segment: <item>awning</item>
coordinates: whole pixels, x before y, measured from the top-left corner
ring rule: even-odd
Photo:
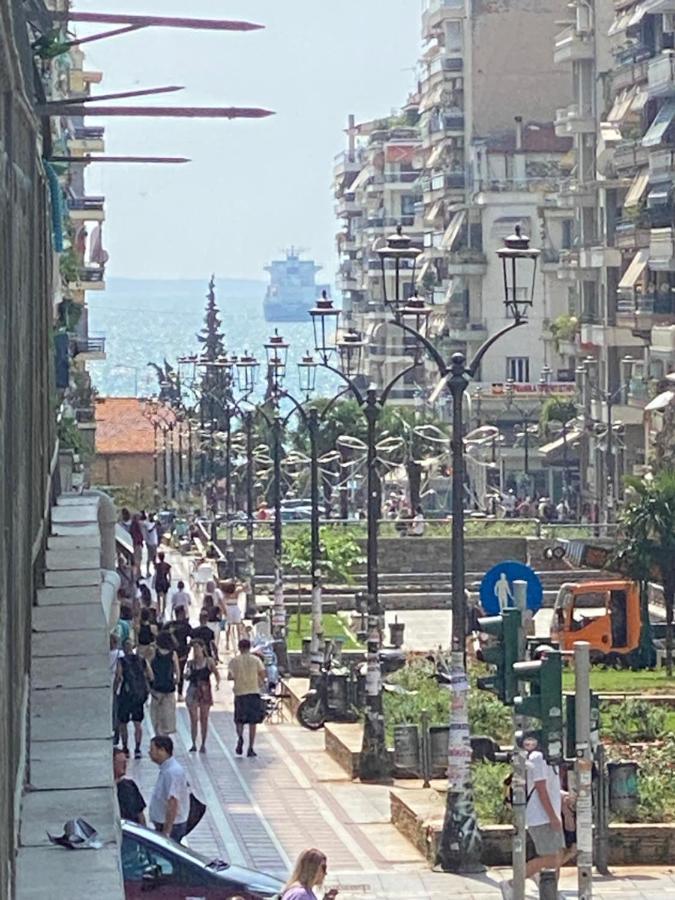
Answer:
[[[435,202],[424,216],[425,221],[431,223],[437,219],[442,212],[444,203],[443,199]]]
[[[619,13],[610,27],[608,33],[609,36],[614,36],[627,28],[631,18],[632,11],[630,10]]]
[[[616,98],[607,118],[608,122],[616,124],[620,124],[624,119],[629,111],[633,102],[637,95],[637,87],[632,86],[623,90]]]
[[[444,234],[439,248],[450,252],[453,248],[459,236],[466,217],[466,210],[461,210],[454,215]]]
[[[633,112],[641,113],[648,100],[648,95],[646,91],[640,90],[639,89],[633,100],[630,106],[630,111]]]
[[[618,285],[618,290],[632,290],[645,269],[649,258],[649,248],[643,248],[638,250],[621,279]]]
[[[432,259],[426,259],[423,263],[416,276],[416,281],[419,283],[423,282],[426,275],[432,265]]]
[[[608,144],[614,142],[619,142],[623,139],[620,131],[612,122],[600,122],[600,134],[602,141]]]
[[[570,429],[566,434],[561,436],[548,444],[544,445],[539,448],[539,452],[544,456],[548,458],[559,453],[564,450],[566,443],[568,450],[577,446],[582,435],[581,431],[577,429]]]
[[[442,162],[443,155],[446,148],[446,143],[441,143],[434,148],[426,161],[425,168],[431,169],[438,165]]]
[[[662,106],[642,140],[642,146],[647,147],[658,146],[662,141],[667,131],[675,116],[675,100],[669,100]]]
[[[628,192],[624,201],[625,208],[638,206],[646,190],[649,180],[649,171],[640,171],[635,177]]]
[[[663,392],[658,395],[648,403],[645,405],[645,411],[656,411],[664,409],[670,405],[675,399],[675,391],[669,390]]]
[[[440,103],[443,90],[443,84],[439,83],[430,91],[426,93],[421,102],[418,111],[421,114],[429,110]]]

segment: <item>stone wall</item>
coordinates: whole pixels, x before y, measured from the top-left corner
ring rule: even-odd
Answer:
[[[46,182],[39,151],[39,120],[33,115],[33,70],[22,3],[0,0],[0,423],[0,681],[0,899],[13,896],[19,801],[23,781],[29,774],[26,761],[27,691],[29,676],[32,609],[36,580],[41,572],[44,541],[45,493],[54,453],[54,401],[51,326],[52,319],[50,218]]]
[[[132,487],[137,486],[152,491],[154,484],[154,463],[152,454],[138,453],[114,454],[105,454],[97,453],[92,463],[90,471],[90,480],[92,484],[96,484],[114,487]]]
[[[393,538],[381,538],[379,542],[379,567],[382,574],[431,573],[449,575],[451,570],[451,538],[425,538],[397,537]],[[467,538],[465,543],[466,573],[482,572],[504,560],[527,561],[527,539],[523,537]],[[270,577],[273,573],[273,544],[272,539],[256,539],[255,550],[256,574]],[[236,558],[245,559],[246,545],[244,541],[234,541]],[[366,551],[366,540],[358,540],[364,555]],[[364,573],[365,565],[355,568],[355,573]],[[223,551],[226,544],[221,540],[220,546]]]

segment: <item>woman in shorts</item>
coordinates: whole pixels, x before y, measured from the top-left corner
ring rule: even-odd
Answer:
[[[226,627],[226,634],[225,638],[226,652],[231,647],[233,652],[236,652],[239,640],[243,637],[242,626],[243,619],[241,607],[239,602],[238,587],[234,580],[230,580],[224,584],[224,603]]]
[[[209,713],[213,702],[211,686],[211,675],[215,676],[217,690],[220,683],[220,677],[214,660],[206,654],[204,642],[194,639],[191,643],[192,657],[188,662],[185,673],[185,678],[188,683],[188,688],[186,694],[186,704],[190,717],[192,744],[189,752],[196,752],[198,728],[201,732],[201,739],[200,752],[204,753],[208,726]]]

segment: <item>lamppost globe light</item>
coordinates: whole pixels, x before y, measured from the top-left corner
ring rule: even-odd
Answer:
[[[420,247],[414,246],[409,235],[405,234],[399,224],[395,233],[389,235],[385,245],[375,249],[375,253],[379,256],[383,283],[383,299],[385,306],[391,307],[395,314],[401,311],[402,306],[406,303],[406,290],[401,291],[401,272],[410,270],[410,287],[407,293],[408,298],[412,296],[415,279],[415,273],[416,261],[423,251]],[[394,297],[389,297],[387,291],[387,273],[393,267],[394,274]],[[388,261],[394,265],[387,267]]]
[[[333,302],[324,290],[321,297],[310,311],[314,335],[314,348],[325,362],[335,348],[337,342],[340,311],[333,306]]]
[[[522,234],[521,226],[517,225],[513,234],[504,239],[504,246],[496,251],[502,263],[504,287],[504,305],[516,321],[521,321],[527,317],[527,308],[533,306],[537,263],[541,251],[530,247],[530,240],[528,236]],[[519,259],[532,263],[532,272],[530,285],[519,285],[517,276]]]
[[[428,323],[432,310],[423,298],[419,297],[418,293],[416,290],[413,295],[406,301],[404,306],[397,310],[399,318],[404,321],[409,320],[415,330],[425,336],[428,329]]]
[[[316,383],[317,367],[317,363],[308,350],[298,363],[299,386],[301,391],[308,397],[312,394],[315,389]]]
[[[360,370],[365,344],[360,333],[354,329],[349,329],[337,343],[337,349],[339,357],[341,371],[348,377],[358,374]]]
[[[264,347],[266,352],[268,371],[276,387],[280,386],[286,374],[286,368],[289,345],[279,333],[277,328]]]
[[[253,391],[256,386],[259,364],[255,357],[251,355],[245,350],[243,354],[237,359],[236,364],[237,381],[239,389],[244,396],[248,396]]]

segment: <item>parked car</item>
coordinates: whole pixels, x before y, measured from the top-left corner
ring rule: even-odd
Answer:
[[[210,860],[190,849],[150,829],[128,821],[122,821],[122,866],[126,900],[145,900],[148,893],[158,900],[223,900],[236,897],[245,900],[274,900],[280,896],[283,883],[276,877],[233,865],[219,859]]]

